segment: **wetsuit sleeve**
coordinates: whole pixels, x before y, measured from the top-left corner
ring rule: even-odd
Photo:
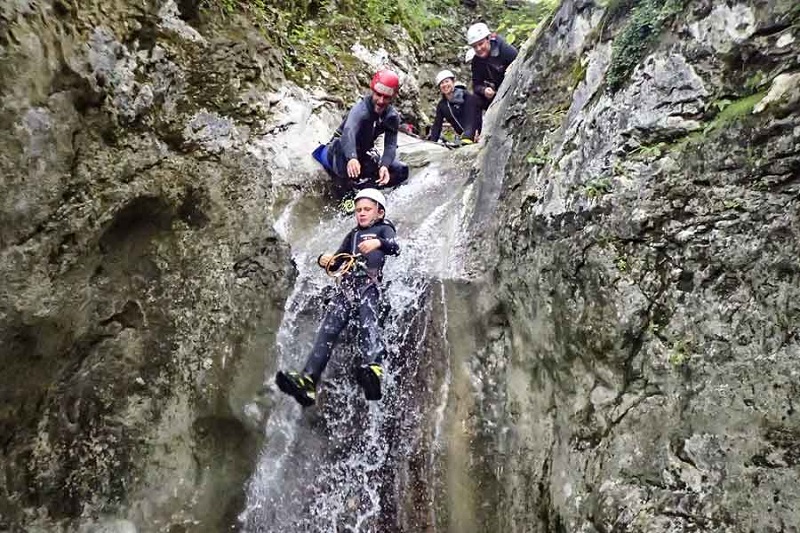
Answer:
[[[472,81],[473,89],[474,93],[485,96],[484,92],[487,87],[483,84],[484,78],[481,73],[484,69],[477,56],[472,59]]]
[[[340,145],[347,160],[352,159],[357,159],[357,151],[356,138],[360,125],[364,118],[363,107],[359,101],[350,111],[342,128],[342,134],[340,140]]]
[[[395,230],[389,225],[382,226],[381,234],[378,238],[380,242],[380,250],[387,255],[399,255],[400,251],[399,244],[395,241],[396,234]]]
[[[500,45],[500,57],[504,65],[508,66],[517,56],[518,52],[516,48],[512,45],[504,41],[503,41],[499,43]]]
[[[465,99],[464,110],[464,122],[463,124],[464,130],[461,138],[466,138],[474,141],[480,116],[481,111],[478,97],[473,94],[468,94]]]
[[[436,114],[428,139],[435,142],[439,140],[443,124],[444,116],[442,109],[441,102],[436,106]]]
[[[384,133],[384,148],[380,165],[389,167],[396,157],[398,132],[399,124],[399,115],[395,115],[387,120]]]
[[[350,243],[353,231],[351,231],[346,235],[341,244],[334,254],[335,255],[342,253],[350,253]],[[333,262],[330,268],[335,271],[341,266],[345,259],[344,258],[340,258]],[[323,254],[322,254],[317,258],[317,262],[320,267],[325,268],[320,264],[320,260]]]

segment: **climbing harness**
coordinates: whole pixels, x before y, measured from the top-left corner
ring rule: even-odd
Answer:
[[[380,273],[367,269],[364,257],[360,254],[340,253],[333,256],[325,267],[326,274],[335,279],[335,281],[348,300],[352,303],[358,300],[362,292],[366,290],[369,286],[374,286],[381,294]],[[350,272],[355,278],[367,277],[368,281],[363,285],[354,284],[345,282],[343,283],[342,278]],[[332,271],[331,266],[340,259],[345,262],[336,271]],[[360,272],[354,270],[354,267],[361,270]]]

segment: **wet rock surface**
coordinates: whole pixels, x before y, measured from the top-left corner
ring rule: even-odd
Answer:
[[[134,531],[221,530],[234,521],[261,438],[258,423],[243,416],[243,406],[255,396],[273,350],[272,343],[294,275],[288,249],[272,228],[271,205],[276,195],[268,153],[251,150],[256,141],[263,142],[284,115],[277,109],[280,56],[254,28],[222,26],[211,40],[180,18],[174,3],[20,3],[3,5],[2,121],[0,167],[0,399],[0,460],[4,466],[0,494],[0,529],[7,531]]]
[[[790,2],[724,4],[689,1],[662,22],[662,30],[646,44],[626,41],[640,13],[618,18],[598,3],[567,1],[522,56],[504,86],[505,98],[488,111],[489,133],[482,163],[476,228],[488,228],[475,250],[499,256],[492,274],[508,325],[502,330],[509,342],[497,352],[506,363],[493,373],[504,386],[504,412],[488,418],[501,428],[488,441],[504,453],[472,452],[490,462],[503,495],[495,497],[497,530],[513,531],[792,531],[800,521],[795,443],[800,424],[796,409],[800,275],[795,262],[800,248],[800,109],[791,80],[798,74],[798,10]],[[606,74],[636,48],[642,56],[616,91],[608,84]]]
[[[393,418],[385,435],[392,449],[381,490],[382,528],[412,531],[792,531],[800,521],[797,466],[800,428],[797,412],[800,164],[799,13],[793,2],[631,2],[620,5],[568,0],[523,48],[487,117],[483,145],[458,150],[459,208],[472,207],[473,247],[456,272],[434,280],[414,332],[420,343],[397,392],[410,400],[414,415]],[[326,141],[343,110],[282,82],[282,52],[240,18],[205,20],[195,2],[3,3],[0,79],[0,280],[0,529],[12,531],[219,531],[235,524],[272,406],[251,403],[274,363],[274,338],[296,273],[284,238],[320,223],[316,215],[291,228],[276,216],[293,201],[304,214],[321,207],[319,174],[307,145]],[[406,88],[413,99],[437,67],[410,59],[397,66],[429,71]],[[440,155],[423,149],[408,156],[413,167],[427,166]],[[440,197],[422,195],[431,212]]]

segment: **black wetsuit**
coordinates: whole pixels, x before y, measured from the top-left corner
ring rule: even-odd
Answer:
[[[507,68],[517,56],[517,49],[507,43],[499,36],[496,35],[490,38],[491,45],[489,54],[485,59],[475,55],[471,61],[473,91],[479,98],[482,109],[487,109],[492,100],[485,97],[484,91],[488,86],[497,91],[504,80],[505,73]]]
[[[435,119],[428,140],[438,141],[440,136],[444,119],[451,124],[457,134],[463,138],[467,138],[474,141],[476,134],[480,131],[482,122],[481,113],[481,105],[478,97],[468,92],[464,85],[455,85],[450,101],[443,96],[437,105]]]
[[[341,286],[329,304],[317,334],[313,349],[305,364],[304,373],[312,377],[315,383],[319,382],[337,338],[354,313],[358,312],[359,328],[359,344],[362,357],[365,363],[381,363],[385,350],[380,334],[378,321],[381,298],[380,283],[386,255],[399,255],[400,248],[395,239],[395,228],[389,220],[380,220],[368,228],[355,228],[348,233],[336,253],[358,254],[358,245],[361,241],[373,238],[380,239],[380,247],[361,258],[364,266],[354,267],[342,278]],[[331,266],[332,270],[338,268],[345,259],[341,259]]]
[[[339,195],[353,189],[393,187],[408,179],[408,166],[396,159],[397,139],[400,117],[396,110],[390,105],[379,115],[374,110],[371,95],[367,95],[352,108],[338,129],[328,148],[328,162],[333,170],[335,186]],[[347,164],[350,159],[357,159],[361,166],[361,175],[354,181],[347,176]],[[378,173],[381,166],[389,168],[390,180],[388,184],[381,186],[377,185]],[[376,139],[384,133],[384,150],[379,159],[373,150]]]

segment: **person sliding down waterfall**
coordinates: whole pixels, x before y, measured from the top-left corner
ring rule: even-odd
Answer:
[[[352,212],[352,199],[357,189],[393,187],[408,179],[408,166],[396,159],[398,129],[400,125],[400,116],[391,103],[399,90],[399,76],[391,70],[380,70],[374,75],[370,84],[371,92],[352,107],[328,144],[319,146],[312,154],[322,164],[333,180],[336,195],[342,200],[342,206],[346,212]],[[382,155],[378,155],[374,148],[375,142],[382,133],[384,137],[384,149]]]
[[[346,236],[335,254],[323,254],[318,257],[318,265],[330,273],[338,270],[341,275],[339,289],[329,304],[317,334],[314,346],[302,372],[280,371],[276,373],[276,383],[281,391],[292,396],[304,407],[314,404],[316,400],[316,390],[337,338],[352,316],[356,313],[359,321],[359,346],[364,363],[359,367],[356,378],[363,389],[367,400],[379,400],[381,396],[382,361],[385,351],[380,335],[379,323],[382,271],[386,255],[398,255],[400,250],[395,240],[395,229],[392,223],[384,218],[387,204],[384,195],[376,189],[369,188],[359,191],[355,198],[355,216],[357,224]]]

